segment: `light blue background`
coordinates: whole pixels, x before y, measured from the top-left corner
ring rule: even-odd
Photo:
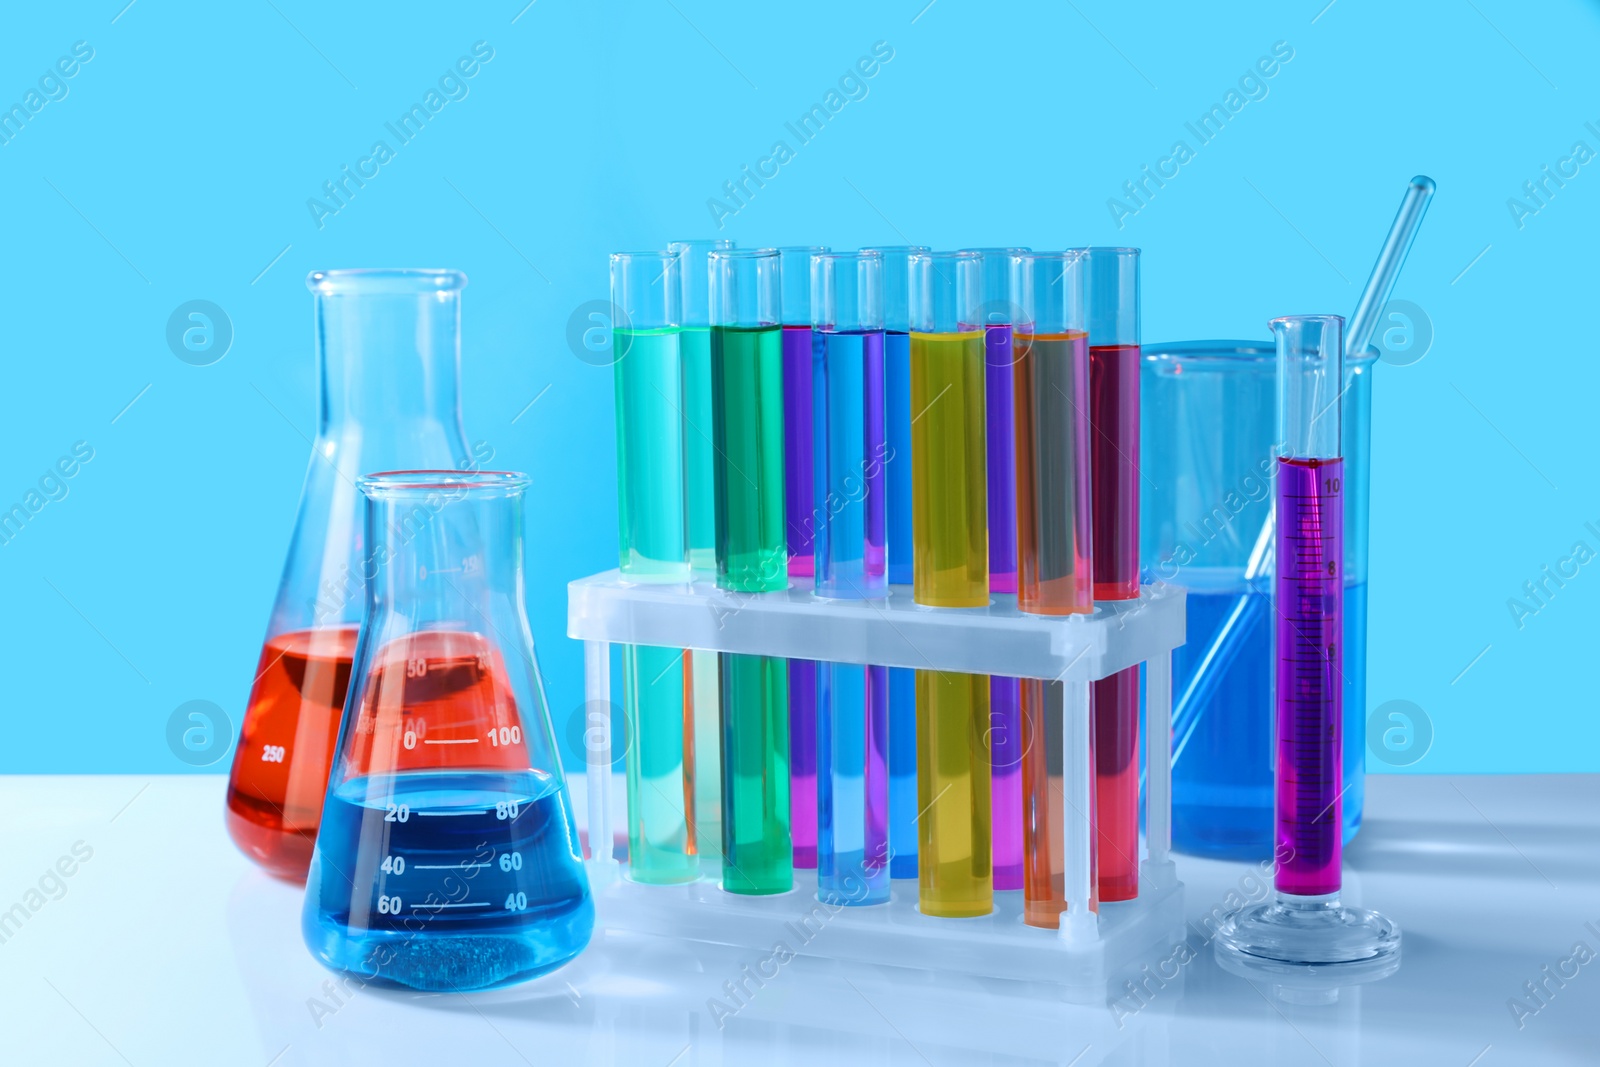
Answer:
[[[1584,315],[1595,300],[1600,163],[1589,164],[1519,229],[1506,202],[1580,140],[1600,151],[1595,5],[1561,1],[1531,9],[1503,0],[1398,5],[1359,0],[1213,5],[1002,5],[953,0],[798,5],[787,11],[685,0],[616,4],[344,5],[258,0],[226,5],[110,1],[9,10],[0,39],[0,104],[10,106],[79,39],[95,56],[0,152],[5,335],[0,511],[81,439],[96,455],[0,554],[5,669],[0,771],[184,771],[164,740],[167,717],[185,700],[213,700],[239,722],[281,566],[315,425],[309,269],[338,266],[450,266],[465,270],[463,381],[468,438],[492,443],[496,464],[533,473],[530,609],[559,732],[581,701],[581,649],[564,637],[564,582],[616,563],[611,372],[576,359],[564,336],[573,309],[606,296],[606,253],[715,232],[706,202],[777,139],[881,39],[895,56],[721,231],[741,243],[1139,245],[1145,250],[1145,338],[1265,336],[1273,314],[1350,311],[1409,176],[1430,173],[1440,189],[1396,294],[1427,309],[1437,336],[1421,363],[1376,369],[1369,701],[1412,700],[1432,718],[1436,738],[1415,771],[1600,771],[1594,679],[1600,561],[1588,564],[1519,630],[1506,602],[1581,539],[1600,551],[1593,403],[1600,374]],[[345,209],[318,230],[305,204],[480,39],[495,57]],[[1106,201],[1160,157],[1279,40],[1295,58],[1121,230]],[[163,340],[169,313],[197,297],[226,308],[236,334],[229,354],[209,368],[180,363]]]

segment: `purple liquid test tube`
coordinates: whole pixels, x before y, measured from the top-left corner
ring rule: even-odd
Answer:
[[[1024,248],[969,248],[980,256],[985,352],[987,506],[990,593],[1014,594],[1017,589],[1016,480],[1013,362],[1013,330],[1019,318],[1019,302],[1011,287],[1013,258],[1029,251]],[[995,890],[1020,890],[1024,885],[1022,765],[1023,752],[1019,679],[991,676],[990,711],[992,854]]]
[[[811,257],[829,250],[818,245],[779,248],[780,304],[785,420],[785,498],[789,578],[810,579],[814,574],[814,545],[816,517],[813,429],[813,384],[814,336],[811,324]],[[791,822],[794,867],[811,870],[817,866],[817,702],[818,668],[814,660],[791,660],[789,665]]]

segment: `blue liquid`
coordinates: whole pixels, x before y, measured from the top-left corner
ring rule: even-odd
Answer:
[[[890,899],[886,741],[888,682],[886,667],[833,663],[821,665],[818,695],[818,899],[834,905],[867,905],[885,903]]]
[[[918,811],[916,735],[917,737],[915,671],[907,668],[889,668],[889,765],[890,873],[892,878],[918,878],[918,829],[916,819]]]
[[[911,585],[913,578],[911,425],[910,394],[910,335],[904,332],[889,331],[885,334],[884,355],[886,427],[889,455],[885,470],[888,485],[887,530],[889,583]]]
[[[593,930],[594,910],[578,849],[576,830],[561,782],[540,772],[412,772],[383,779],[355,777],[328,794],[309,878],[302,927],[309,948],[325,965],[389,986],[441,992],[481,990],[528,980],[567,963],[586,946]]]
[[[815,331],[817,342],[813,348],[813,432],[815,593],[820,596],[847,599],[877,597],[887,594],[884,465],[887,452],[884,391],[884,334],[880,331],[843,332]]]
[[[1225,645],[1233,655],[1213,660],[1200,684],[1194,687],[1196,702],[1189,712],[1200,717],[1172,768],[1172,835],[1174,848],[1187,853],[1236,860],[1261,860],[1272,856],[1274,785],[1271,744],[1272,677],[1270,596],[1252,591],[1242,599],[1239,592],[1189,593],[1187,597],[1187,642],[1173,653],[1174,746],[1183,740],[1178,706],[1220,630],[1232,617],[1235,634]],[[1344,709],[1344,840],[1347,844],[1360,828],[1364,795],[1366,639],[1366,583],[1345,588]]]

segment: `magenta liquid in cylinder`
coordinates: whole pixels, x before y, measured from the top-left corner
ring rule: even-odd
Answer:
[[[1277,585],[1276,638],[1277,790],[1276,803],[1277,869],[1276,888],[1283,893],[1315,897],[1340,890],[1341,851],[1343,562],[1343,459],[1278,459],[1276,548]]]

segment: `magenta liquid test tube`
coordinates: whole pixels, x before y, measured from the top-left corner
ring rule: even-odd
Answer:
[[[887,596],[884,459],[886,452],[882,257],[874,252],[814,255],[812,262],[813,324],[818,342],[814,365],[815,523],[815,592],[820,598],[869,599]],[[818,898],[834,905],[886,904],[890,895],[888,801],[888,669],[882,666],[824,662],[819,668],[817,756]]]
[[[979,254],[985,346],[986,432],[988,545],[991,593],[1014,594],[1017,589],[1017,551],[1013,333],[1020,316],[1018,295],[1012,291],[1012,260],[1030,250],[1020,247],[965,249]],[[1024,888],[1022,762],[1024,749],[1020,707],[1020,681],[1014,678],[990,677],[992,850],[994,887],[998,891]]]
[[[1341,403],[1344,386],[1343,319],[1338,316],[1296,316],[1271,321],[1277,345],[1279,437],[1275,505],[1273,592],[1276,738],[1275,797],[1275,898],[1231,913],[1219,927],[1214,942],[1218,960],[1233,970],[1301,975],[1331,964],[1357,981],[1383,976],[1399,966],[1401,936],[1398,927],[1379,913],[1344,906],[1340,903],[1343,826],[1341,807],[1343,789],[1344,497],[1347,491],[1341,445]]]
[[[785,431],[785,499],[789,578],[810,580],[814,575],[815,500],[813,382],[814,336],[811,324],[811,256],[830,251],[821,245],[779,248],[780,293]],[[817,866],[817,662],[791,659],[789,668],[791,824],[795,868],[810,869]]]

